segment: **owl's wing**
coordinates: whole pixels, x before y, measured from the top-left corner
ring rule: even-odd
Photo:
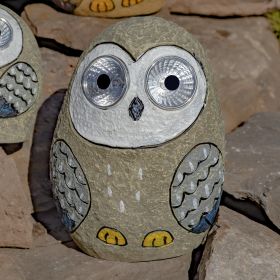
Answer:
[[[90,206],[90,193],[87,181],[81,167],[72,152],[69,146],[63,141],[57,141],[52,145],[51,160],[51,176],[53,183],[53,191],[54,197],[58,202],[58,208],[62,214],[62,221],[66,228],[70,231],[76,230],[88,213]]]
[[[224,171],[222,155],[216,146],[212,144],[200,144],[193,149],[183,160],[179,166],[174,177],[171,187],[171,207],[174,215],[179,224],[184,228],[195,233],[200,233],[206,231],[214,222],[218,209],[222,192],[222,187],[224,180]]]
[[[37,75],[31,66],[23,62],[19,62],[10,67],[3,75],[0,79],[0,118],[3,118],[16,116],[28,110],[32,105],[35,101],[38,94],[38,87],[39,87]]]

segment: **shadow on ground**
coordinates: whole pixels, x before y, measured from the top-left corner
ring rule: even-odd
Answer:
[[[66,90],[59,90],[46,100],[41,107],[38,113],[35,126],[32,145],[29,169],[29,182],[33,205],[34,207],[34,212],[33,216],[35,220],[43,224],[51,235],[57,239],[63,242],[71,241],[71,238],[64,228],[61,222],[52,196],[51,185],[49,177],[49,156],[53,135],[55,128],[57,119],[64,97]]]

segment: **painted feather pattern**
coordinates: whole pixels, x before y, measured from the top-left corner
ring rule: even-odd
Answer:
[[[171,207],[174,215],[179,224],[184,228],[195,233],[199,233],[207,230],[214,222],[220,201],[224,179],[223,162],[221,154],[217,147],[212,144],[200,144],[193,149],[182,161],[175,175],[171,188]]]
[[[52,146],[51,165],[51,176],[53,180],[53,190],[54,196],[58,203],[58,208],[61,213],[62,211],[62,222],[69,231],[73,231],[79,226],[86,216],[90,207],[90,194],[87,182],[84,174],[80,166],[68,145],[62,141],[58,141]]]
[[[0,117],[2,118],[16,116],[21,114],[28,110],[34,103],[37,97],[39,89],[38,79],[35,72],[31,66],[23,62],[19,62],[10,67],[3,75],[0,80]]]

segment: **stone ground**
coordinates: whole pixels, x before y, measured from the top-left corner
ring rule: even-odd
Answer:
[[[32,29],[38,40],[41,50],[44,75],[44,89],[42,103],[36,122],[33,139],[22,145],[1,145],[0,150],[0,180],[0,213],[2,217],[0,223],[0,280],[29,280],[66,279],[72,280],[89,279],[100,280],[108,278],[121,280],[132,279],[154,280],[189,279],[241,279],[280,279],[280,167],[279,163],[280,153],[280,89],[280,58],[279,45],[263,13],[280,7],[279,0],[233,0],[229,2],[224,0],[168,0],[166,6],[157,15],[176,22],[192,33],[199,39],[207,51],[214,73],[217,91],[226,125],[227,138],[225,190],[221,210],[215,227],[209,236],[205,245],[195,250],[190,268],[189,260],[183,257],[156,262],[132,264],[103,261],[92,258],[79,251],[61,225],[51,195],[48,169],[49,149],[56,120],[64,95],[79,56],[93,38],[108,26],[119,20],[111,19],[83,18],[63,13],[43,3],[30,4],[24,7],[20,1],[4,1],[15,7]]]

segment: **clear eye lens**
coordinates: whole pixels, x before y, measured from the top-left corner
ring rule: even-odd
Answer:
[[[11,26],[10,26],[4,18],[0,18],[0,49],[8,47],[9,44],[12,40],[13,34]]]
[[[115,104],[122,98],[126,91],[128,87],[128,73],[124,63],[115,57],[109,56],[104,56],[98,58],[92,62],[85,72],[83,76],[82,83],[83,88],[86,98],[93,104],[98,107],[102,108],[106,108],[111,106]]]
[[[179,57],[173,56],[161,58],[154,63],[149,70],[147,74],[146,83],[146,88],[149,95],[152,101],[158,106],[164,109],[174,109],[179,108],[187,104],[195,94],[197,83],[197,79],[195,71],[193,67],[185,60]]]

